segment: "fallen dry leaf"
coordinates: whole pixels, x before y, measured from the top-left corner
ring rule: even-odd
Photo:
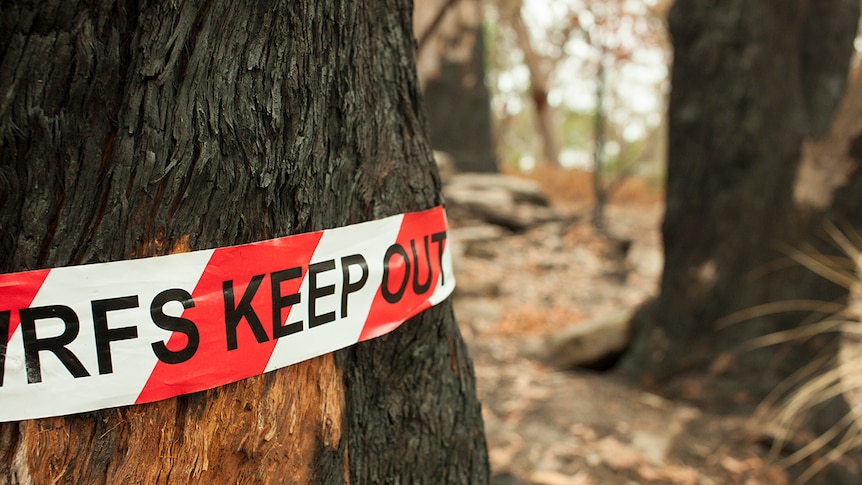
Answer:
[[[688,467],[675,465],[660,467],[653,467],[644,464],[638,467],[637,471],[639,476],[644,480],[649,481],[668,481],[680,485],[697,485],[699,482],[699,473],[695,469]]]
[[[640,452],[631,446],[627,445],[612,437],[604,437],[597,444],[598,451],[603,461],[609,466],[614,469],[631,469],[644,462],[644,457]]]
[[[721,458],[720,463],[723,468],[729,472],[735,475],[740,475],[751,469],[749,464],[736,459],[730,456],[725,456]]]

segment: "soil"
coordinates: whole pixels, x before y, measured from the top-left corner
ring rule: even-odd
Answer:
[[[458,243],[459,220],[451,221],[456,273],[455,311],[473,358],[483,412],[494,485],[710,484],[790,484],[812,464],[806,462],[790,470],[781,467],[780,455],[770,453],[769,419],[748,414],[718,414],[694,400],[671,400],[612,370],[604,372],[556,369],[541,360],[543,337],[585,320],[637,307],[656,293],[662,265],[659,227],[663,210],[661,200],[646,189],[640,192],[648,196],[633,197],[607,207],[607,231],[599,232],[591,226],[589,201],[555,200],[553,205],[563,217],[561,221],[545,224],[522,233],[480,242]]]

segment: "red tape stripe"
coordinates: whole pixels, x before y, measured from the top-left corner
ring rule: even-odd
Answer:
[[[390,332],[415,315],[446,298],[454,288],[443,207],[370,222],[243,245],[167,256],[0,275],[0,332],[7,335],[0,348],[0,422],[60,415],[149,402],[213,388],[326,353]]]
[[[199,348],[190,360],[177,364],[158,363],[137,400],[138,404],[212,388],[214,383],[227,383],[262,374],[278,339],[273,338],[273,327],[282,323],[272,321],[272,274],[297,267],[299,276],[280,283],[281,295],[297,294],[322,231],[269,241],[261,244],[219,249],[215,251],[192,295],[196,306],[184,311],[182,316],[194,322],[212,322],[213,331],[203,332]],[[243,316],[230,330],[237,335],[233,351],[228,349],[225,309],[224,282],[230,282],[229,287],[233,295],[234,307],[239,306],[246,295],[250,296],[252,312],[245,312],[261,320],[252,322]],[[175,333],[167,344],[167,348],[182,349],[188,340],[184,334]],[[254,293],[248,290],[253,278],[260,282]],[[260,337],[263,342],[258,341],[254,331],[266,334]]]

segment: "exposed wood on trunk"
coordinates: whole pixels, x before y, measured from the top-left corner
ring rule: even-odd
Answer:
[[[440,187],[420,111],[409,3],[394,1],[358,3],[287,1],[263,4],[250,1],[129,2],[48,0],[30,5],[17,4],[0,6],[0,185],[0,272],[125,259],[234,244],[343,225],[437,205]],[[213,390],[141,406],[0,425],[0,483],[46,483],[56,478],[73,483],[375,483],[386,482],[485,483],[488,479],[487,459],[470,363],[447,302],[407,323],[392,335],[353,348]]]
[[[794,201],[802,211],[824,211],[832,206],[835,191],[847,184],[851,175],[857,171],[860,160],[859,147],[854,148],[854,144],[862,132],[862,69],[860,69],[860,60],[857,54],[846,91],[832,121],[831,128],[824,136],[807,139],[803,145],[801,161],[794,187]]]
[[[342,433],[344,391],[340,371],[336,368],[332,355],[325,355],[304,364],[188,397],[132,407],[75,417],[24,421],[19,424],[20,441],[16,452],[21,458],[12,468],[12,473],[30,477],[33,483],[49,483],[74,477],[73,483],[173,483],[189,481],[211,483],[283,483],[285,477],[296,483],[315,483],[320,450],[339,456],[345,452]],[[122,460],[112,455],[120,451]]]

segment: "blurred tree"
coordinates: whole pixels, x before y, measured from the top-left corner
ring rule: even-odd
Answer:
[[[423,106],[428,116],[428,127],[433,148],[447,153],[453,157],[456,170],[470,172],[497,172],[497,164],[492,145],[492,130],[489,93],[485,83],[485,49],[481,0],[419,0],[415,2],[414,26],[418,42],[417,67],[424,100]]]
[[[664,68],[668,43],[663,22],[666,4],[653,2],[647,4],[620,0],[562,0],[548,4],[519,0],[496,0],[492,12],[497,16],[494,28],[497,53],[491,78],[498,83],[495,102],[498,126],[507,131],[504,149],[515,150],[543,164],[593,169],[596,202],[594,220],[601,227],[604,204],[625,178],[643,168],[644,159],[653,156],[655,152],[640,149],[660,144],[664,132],[654,128],[660,124],[664,93]],[[512,119],[521,115],[521,101],[513,96],[513,92],[521,93],[534,124],[529,139],[537,141],[518,148],[516,138],[527,136],[514,132],[521,127]]]
[[[534,40],[522,16],[523,0],[498,0],[497,5],[500,18],[513,33],[518,47],[523,55],[523,61],[529,71],[529,96],[534,110],[535,132],[540,141],[540,162],[556,166],[560,166],[560,126],[554,109],[547,99],[551,88],[551,78],[557,63],[561,57],[562,51],[555,55],[543,55],[536,49]],[[565,41],[572,29],[565,29],[559,33]]]
[[[609,86],[609,74],[618,73],[633,61],[638,50],[643,50],[645,46],[662,48],[666,42],[663,32],[664,28],[656,25],[658,17],[665,7],[661,4],[654,5],[651,9],[633,10],[624,0],[592,0],[584,4],[584,9],[577,13],[572,11],[569,21],[578,31],[582,40],[592,51],[591,61],[594,78],[594,118],[592,138],[594,209],[592,219],[594,226],[600,229],[604,229],[604,209],[611,195],[635,169],[637,158],[617,167],[610,180],[606,180],[605,174],[610,171],[607,146],[609,105],[619,101],[621,86]],[[618,133],[611,141],[619,145],[626,145],[625,138]]]
[[[392,0],[368,2],[207,0],[180,2],[47,1],[1,3],[0,13],[0,272],[134,258],[235,244],[343,225],[440,204],[439,183],[420,110],[410,3]],[[442,302],[387,336],[283,369],[203,392],[148,404],[64,417],[0,424],[0,483],[31,483],[487,483],[489,471],[471,364],[448,302]]]
[[[669,157],[666,212],[663,228],[665,263],[659,296],[635,317],[635,344],[623,365],[632,372],[652,374],[665,384],[679,384],[689,377],[715,377],[715,396],[730,404],[742,394],[761,398],[819,354],[834,355],[838,341],[833,334],[749,351],[739,350],[759,337],[784,330],[804,329],[818,313],[798,311],[764,315],[731,325],[717,323],[731,313],[774,302],[796,302],[782,307],[804,309],[812,301],[841,302],[848,290],[825,280],[790,259],[789,248],[804,248],[810,252],[835,253],[823,239],[823,220],[862,227],[859,206],[862,171],[832,184],[812,183],[810,171],[800,170],[806,146],[826,133],[845,86],[859,15],[859,0],[828,0],[789,2],[779,0],[714,2],[706,0],[676,0],[668,17],[674,50],[669,113]],[[816,205],[793,193],[800,184],[810,187],[823,203]],[[835,423],[835,415],[822,417]]]

